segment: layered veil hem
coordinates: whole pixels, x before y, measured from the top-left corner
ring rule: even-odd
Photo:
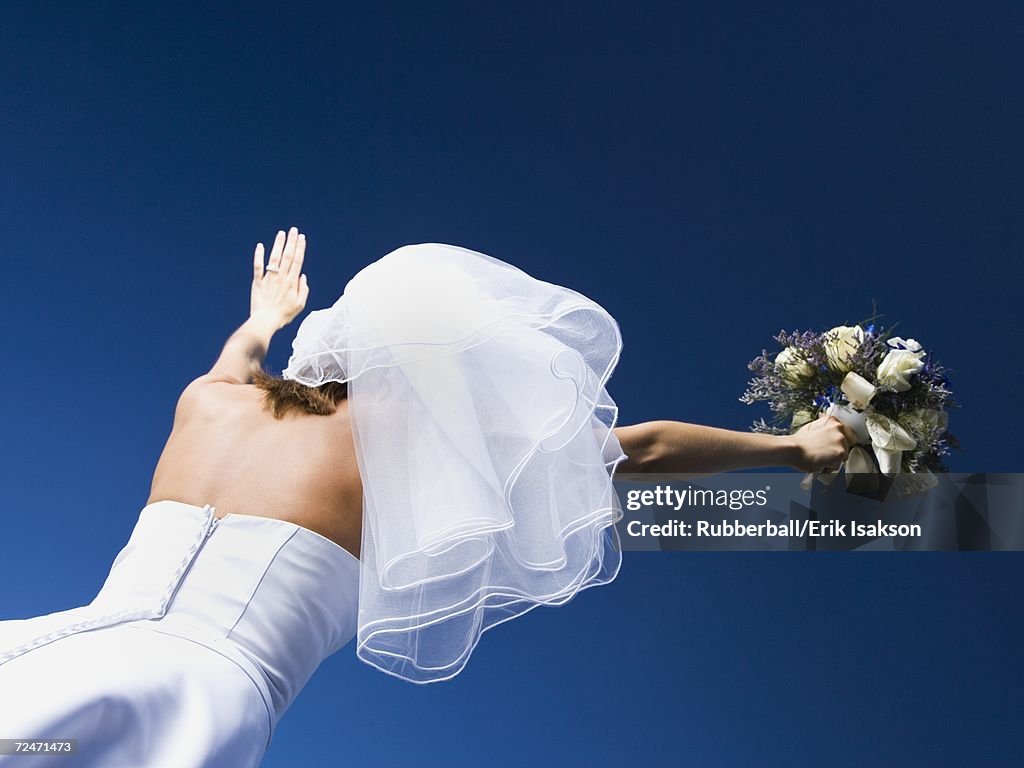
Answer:
[[[314,387],[328,381],[348,381],[349,417],[364,491],[357,656],[382,671],[419,684],[449,679],[463,668],[484,631],[541,605],[562,605],[581,590],[613,581],[622,561],[615,523],[623,516],[611,479],[624,456],[614,432],[618,409],[605,388],[623,347],[617,322],[600,305],[573,290],[538,280],[512,265],[471,250],[441,243],[401,247],[355,274],[334,306],[310,313],[299,328],[284,376]]]

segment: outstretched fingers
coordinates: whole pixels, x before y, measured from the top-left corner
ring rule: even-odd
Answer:
[[[277,233],[267,265],[267,272],[279,271],[281,263],[283,251],[285,246],[285,232],[282,230]]]
[[[263,277],[264,271],[264,248],[263,243],[257,243],[254,252],[254,262],[253,266],[254,272],[254,280],[259,280]]]
[[[298,234],[291,260],[288,267],[288,274],[290,279],[297,280],[301,272],[304,259],[306,244],[306,239],[304,234]]]
[[[298,231],[296,227],[291,227],[287,235],[287,239],[284,247],[280,265],[281,276],[283,277],[288,274],[293,258],[297,241]]]

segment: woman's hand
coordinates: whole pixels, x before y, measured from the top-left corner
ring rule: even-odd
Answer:
[[[857,438],[852,429],[834,416],[825,417],[824,413],[817,420],[809,422],[791,436],[796,448],[794,468],[805,472],[836,471],[848,455],[850,450],[857,442]]]
[[[267,265],[264,270],[264,247],[262,243],[257,244],[254,255],[254,278],[252,283],[250,316],[271,325],[276,331],[292,321],[305,307],[309,291],[306,275],[301,273],[306,244],[305,235],[299,233],[296,227],[292,227],[286,236],[284,231],[278,231]]]

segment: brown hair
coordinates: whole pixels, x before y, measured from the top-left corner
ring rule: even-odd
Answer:
[[[330,381],[316,387],[311,387],[294,380],[281,378],[261,368],[254,371],[252,383],[259,389],[263,390],[263,403],[270,411],[275,419],[280,419],[291,410],[314,415],[330,415],[336,411],[338,403],[347,398],[347,383]]]

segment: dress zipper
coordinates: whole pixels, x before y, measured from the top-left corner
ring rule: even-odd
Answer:
[[[165,614],[188,574],[194,565],[206,543],[218,525],[220,521],[216,516],[216,507],[208,505],[210,519],[207,530],[200,540],[196,549],[184,570],[178,578],[172,590],[162,602],[155,618],[162,618]]]
[[[209,510],[210,517],[207,530],[195,545],[196,549],[187,564],[155,611],[151,608],[133,609],[118,611],[90,619],[74,622],[52,632],[40,635],[12,649],[0,648],[0,665],[37,647],[50,643],[77,632],[105,627],[116,623],[127,622],[144,619],[148,620],[162,618],[191,568],[198,557],[200,552],[220,522],[215,513],[215,507],[207,504],[205,508]]]

